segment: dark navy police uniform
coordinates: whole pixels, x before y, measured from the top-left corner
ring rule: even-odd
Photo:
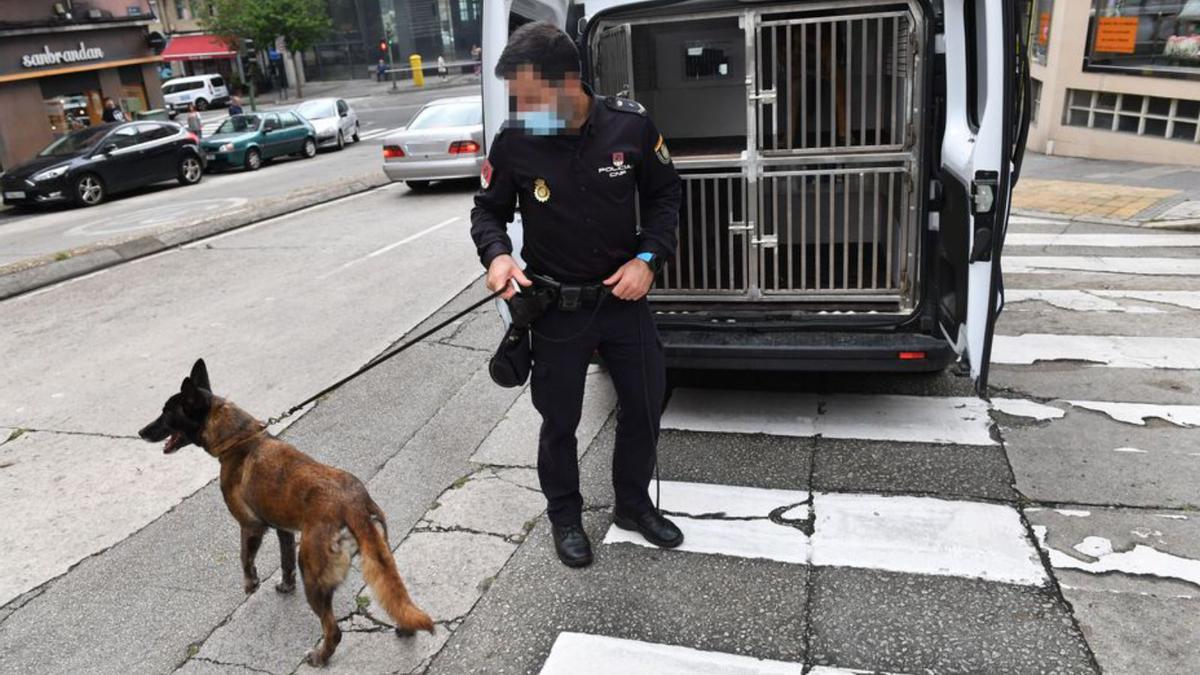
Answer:
[[[523,257],[530,271],[567,283],[598,284],[639,254],[653,254],[653,267],[674,255],[682,186],[662,138],[640,104],[625,99],[594,97],[588,119],[576,135],[538,136],[507,126],[496,136],[481,175],[481,189],[475,197],[471,233],[485,268],[499,255],[513,251],[505,226],[519,207],[523,224]],[[646,299],[630,303],[610,295],[571,311],[555,307],[533,324],[532,399],[543,420],[539,443],[538,470],[551,521],[561,526],[581,521],[576,429],[580,419],[586,373],[592,354],[598,352],[610,372],[618,397],[617,428],[612,470],[617,510],[633,516],[653,508],[648,492],[665,388],[665,369],[662,348]]]

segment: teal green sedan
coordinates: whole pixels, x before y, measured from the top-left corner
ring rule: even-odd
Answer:
[[[310,122],[292,112],[264,113],[234,115],[228,118],[218,127],[213,135],[202,139],[201,147],[205,153],[209,168],[243,168],[251,171],[259,169],[263,163],[280,156],[293,155],[309,158],[317,154],[316,131]]]

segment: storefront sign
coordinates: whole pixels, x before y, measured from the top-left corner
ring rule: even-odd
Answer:
[[[1135,52],[1139,17],[1098,17],[1094,45],[1094,51],[1098,53],[1116,53],[1131,54]]]
[[[52,51],[49,46],[43,46],[43,51],[34,53],[22,55],[21,63],[23,68],[33,68],[51,65],[66,64],[104,59],[104,50],[98,47],[88,47],[81,41],[76,49],[68,49],[60,51]]]

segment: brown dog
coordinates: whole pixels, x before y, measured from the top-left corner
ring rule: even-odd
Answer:
[[[346,577],[352,555],[361,549],[364,578],[396,625],[396,634],[411,635],[418,630],[434,631],[431,618],[413,603],[397,570],[388,544],[384,512],[371,498],[362,482],[347,472],[320,463],[268,433],[265,425],[229,401],[213,395],[204,361],[199,359],[177,393],[168,399],[160,416],[138,433],[148,442],[166,441],[163,452],[169,454],[190,443],[198,445],[220,461],[220,484],[226,505],[241,527],[241,560],[246,594],[254,592],[260,584],[254,561],[266,529],[275,528],[280,544],[283,578],[276,591],[290,594],[295,588],[296,548],[294,534],[300,532],[299,563],[308,602],[322,623],[323,642],[306,656],[310,665],[324,666],[342,638],[332,608],[333,593]]]

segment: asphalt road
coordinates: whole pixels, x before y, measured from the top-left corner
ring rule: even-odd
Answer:
[[[382,170],[382,134],[406,124],[420,106],[431,99],[477,92],[478,85],[352,98],[348,100],[360,116],[363,141],[341,151],[325,148],[313,159],[282,158],[257,172],[232,171],[206,174],[202,182],[194,186],[182,187],[173,182],[162,183],[119,196],[100,206],[84,209],[63,206],[30,213],[0,207],[0,266],[39,256],[49,255],[116,238],[124,238],[167,227],[182,217],[192,218],[207,214],[215,215],[252,207],[257,199],[281,196],[298,189],[325,184],[332,177],[344,177]],[[211,132],[227,114],[223,109],[205,113],[206,129]]]
[[[998,327],[990,403],[972,396],[970,382],[949,372],[930,376],[682,373],[670,395],[660,450],[662,504],[688,536],[683,549],[663,552],[612,526],[609,469],[616,405],[604,371],[592,372],[579,436],[586,515],[598,561],[586,570],[567,570],[554,559],[535,472],[538,421],[527,392],[491,386],[484,364],[501,328],[490,306],[326,398],[281,433],[285,440],[360,477],[387,514],[398,565],[414,597],[438,622],[437,634],[399,640],[353,570],[335,605],[345,636],[330,668],[333,672],[648,673],[1184,673],[1200,661],[1200,518],[1197,514],[1199,405],[1200,236],[1015,218],[1005,254],[1007,305]],[[465,225],[470,189],[450,187],[426,196],[395,187],[322,206],[0,303],[0,360],[9,365],[0,399],[0,426],[32,428],[0,446],[1,545],[0,672],[293,673],[320,630],[300,595],[242,594],[235,527],[213,481],[215,463],[193,447],[169,457],[131,437],[201,354],[219,391],[266,418],[372,357],[404,331],[430,325],[483,294]],[[268,541],[257,564],[263,578],[278,574],[278,553]]]

